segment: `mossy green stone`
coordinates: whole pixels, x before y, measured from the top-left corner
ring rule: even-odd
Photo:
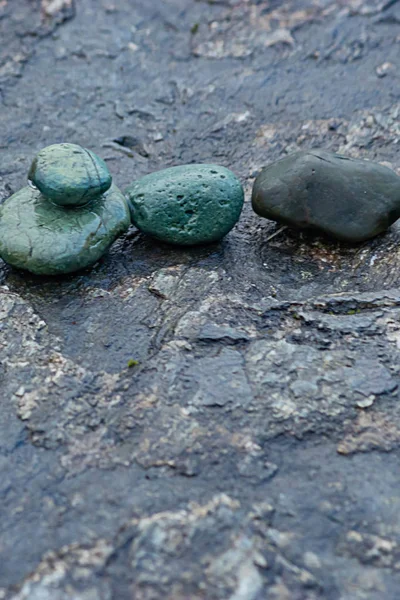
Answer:
[[[74,144],[64,143],[49,146],[40,151],[33,161],[27,178],[48,198],[58,205],[65,206],[78,206],[83,205],[107,191],[111,187],[112,179],[107,167],[103,160],[91,151]]]
[[[340,240],[351,242],[361,242],[381,233],[400,217],[400,177],[390,169],[374,162],[356,159],[320,150],[311,150],[298,152],[264,168],[255,181],[252,194],[252,203],[254,211],[264,217],[295,227],[318,230]]]
[[[52,275],[74,272],[94,264],[104,253],[118,236],[126,231],[130,224],[129,208],[123,195],[114,184],[109,191],[83,207],[65,208],[53,204],[38,191],[28,187],[23,188],[0,205],[0,256],[8,263],[15,267],[27,270],[37,274]]]
[[[244,200],[243,188],[235,175],[225,167],[209,164],[193,164],[170,168],[147,175],[132,184],[126,191],[131,211],[132,221],[140,230],[162,241],[182,245],[193,245],[218,241],[230,231],[239,219]]]

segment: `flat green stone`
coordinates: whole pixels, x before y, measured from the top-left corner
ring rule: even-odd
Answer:
[[[94,264],[106,251],[116,238],[127,230],[130,224],[129,208],[123,195],[115,185],[101,197],[82,207],[64,208],[53,204],[38,191],[28,187],[23,188],[0,205],[0,257],[12,266],[30,271],[37,274],[52,275],[74,272]]]
[[[65,206],[78,206],[83,205],[107,191],[111,187],[112,179],[105,162],[91,151],[74,144],[64,143],[49,146],[40,151],[33,161],[27,178],[48,198],[58,205]]]
[[[361,242],[381,233],[400,217],[400,178],[391,169],[370,161],[355,159],[319,150],[310,150],[296,153],[266,167],[255,180],[252,195],[252,203],[254,211],[262,216],[294,227],[317,230],[343,241],[352,242]]]
[[[126,191],[131,211],[132,221],[140,230],[162,241],[175,244],[190,245],[214,242],[226,235],[238,221],[244,201],[243,189],[237,177],[229,170],[221,166],[209,164],[193,164],[170,168],[147,175],[132,184]]]

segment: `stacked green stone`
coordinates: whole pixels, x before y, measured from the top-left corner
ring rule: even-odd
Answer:
[[[117,237],[126,231],[130,224],[129,208],[124,196],[112,182],[111,176],[104,162],[92,152],[74,144],[56,144],[43,149],[33,161],[29,174],[29,184],[0,205],[0,256],[11,265],[38,274],[53,275],[73,272],[91,266],[100,259]]]

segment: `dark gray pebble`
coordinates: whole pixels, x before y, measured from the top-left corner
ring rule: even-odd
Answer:
[[[360,242],[376,236],[385,230],[400,217],[400,178],[391,169],[370,161],[355,159],[319,150],[298,152],[263,169],[255,181],[252,194],[253,209],[261,216],[293,227],[318,230],[343,241],[352,242]]]

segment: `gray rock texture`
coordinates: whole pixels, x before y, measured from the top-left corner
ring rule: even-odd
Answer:
[[[104,158],[116,184],[122,189],[144,174],[177,164],[215,162],[233,170],[245,186],[246,200],[240,222],[220,244],[201,248],[176,248],[153,242],[132,228],[90,272],[60,278],[38,278],[0,266],[0,599],[6,600],[393,600],[399,595],[400,328],[400,231],[396,224],[385,234],[354,248],[301,232],[286,231],[268,241],[277,225],[254,214],[249,203],[253,180],[265,165],[296,151],[319,147],[345,155],[382,162],[399,172],[398,28],[399,2],[314,0],[200,2],[192,0],[97,0],[61,1],[2,0],[0,4],[0,199],[6,199],[23,185],[32,158],[42,147],[67,140],[89,148]]]

